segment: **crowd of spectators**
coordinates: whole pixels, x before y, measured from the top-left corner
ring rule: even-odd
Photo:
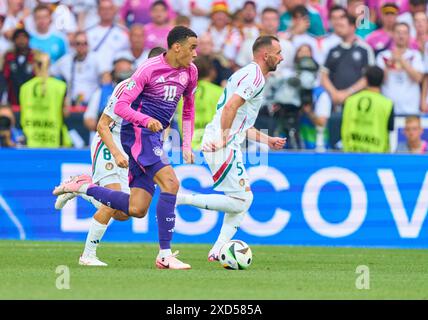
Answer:
[[[62,105],[64,117],[77,112],[81,114],[82,126],[92,133],[114,85],[126,78],[146,59],[150,50],[156,47],[166,48],[166,35],[176,25],[189,26],[199,37],[197,65],[202,76],[200,85],[213,97],[201,96],[196,111],[204,115],[199,125],[202,129],[212,112],[212,101],[216,101],[231,74],[252,61],[252,44],[259,35],[274,35],[279,39],[284,59],[276,71],[268,77],[265,90],[265,104],[260,111],[256,126],[273,134],[288,137],[287,149],[343,150],[342,129],[351,123],[343,123],[344,106],[349,104],[349,98],[369,87],[366,71],[376,65],[383,73],[379,91],[393,107],[391,117],[407,117],[404,135],[408,141],[398,145],[397,151],[424,153],[427,149],[422,139],[421,117],[428,113],[428,0],[203,0],[0,0],[0,118],[1,130],[11,129],[3,145],[10,146],[25,144],[25,136],[19,116],[24,99],[30,98],[19,94],[22,85],[36,77],[37,55],[42,51],[49,59],[46,77],[60,80],[66,83],[66,92]],[[386,120],[385,134],[393,128],[393,121]]]

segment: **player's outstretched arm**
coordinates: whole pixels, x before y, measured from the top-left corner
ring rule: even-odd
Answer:
[[[247,137],[249,140],[256,141],[261,143],[266,144],[272,149],[275,150],[279,150],[283,148],[286,142],[286,138],[275,137],[271,137],[265,134],[253,127],[247,130]]]
[[[214,141],[203,146],[202,150],[206,152],[214,152],[223,148],[226,146],[230,136],[230,130],[239,108],[244,105],[245,101],[242,97],[237,94],[234,94],[225,105],[221,117],[221,141]]]
[[[194,163],[194,155],[192,149],[192,142],[194,130],[195,114],[195,93],[197,88],[198,72],[196,66],[192,64],[190,68],[190,80],[188,85],[186,89],[183,94],[182,126],[183,140],[183,155],[185,163],[189,164]]]
[[[97,130],[102,140],[110,151],[113,156],[118,167],[124,168],[128,168],[128,162],[124,155],[121,152],[114,142],[113,137],[110,130],[110,125],[114,120],[104,113],[103,113],[97,125]]]
[[[194,94],[188,96],[184,96],[182,118],[183,145],[183,155],[185,163],[189,164],[194,163],[194,156],[191,145],[192,143],[194,128],[195,109],[194,100]]]
[[[236,116],[238,109],[245,104],[246,100],[239,95],[235,93],[229,100],[224,107],[221,118],[222,139],[221,143],[221,147],[225,147],[229,139],[231,127]]]
[[[134,74],[124,85],[119,92],[117,96],[117,101],[114,109],[114,113],[118,115],[123,119],[134,124],[140,125],[149,129],[154,132],[162,130],[162,126],[159,121],[149,116],[135,110],[131,106],[133,102],[137,99],[139,95],[143,90],[145,85],[148,81],[148,75],[145,73],[147,66],[144,65],[138,69]]]

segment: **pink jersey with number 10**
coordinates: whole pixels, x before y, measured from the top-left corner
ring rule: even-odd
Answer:
[[[168,127],[176,110],[178,103],[182,95],[184,98],[182,119],[183,121],[183,147],[188,150],[191,146],[191,140],[193,135],[194,123],[194,95],[197,84],[198,74],[196,66],[192,63],[190,67],[186,68],[185,67],[175,68],[169,65],[165,58],[165,54],[146,60],[135,72],[119,97],[115,107],[114,112],[125,120],[139,126],[146,127],[150,119],[153,118],[161,122],[164,129]]]

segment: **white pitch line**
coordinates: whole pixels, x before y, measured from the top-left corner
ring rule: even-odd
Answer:
[[[17,228],[19,232],[20,240],[25,240],[26,236],[25,231],[22,225],[19,220],[15,215],[2,196],[0,194],[0,206],[3,208],[10,219],[14,224]]]

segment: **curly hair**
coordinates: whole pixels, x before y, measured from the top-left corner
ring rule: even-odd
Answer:
[[[193,37],[197,38],[197,34],[195,32],[188,28],[183,26],[176,26],[168,33],[167,40],[168,48],[170,49],[174,43],[181,42],[185,41],[186,40],[191,37]]]

